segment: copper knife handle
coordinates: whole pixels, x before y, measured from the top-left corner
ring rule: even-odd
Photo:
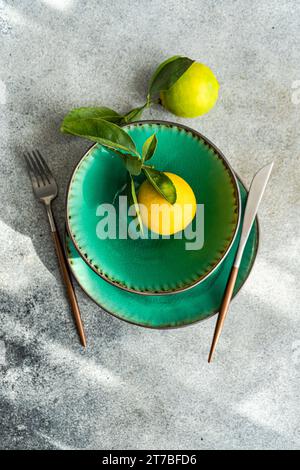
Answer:
[[[214,335],[210,351],[208,360],[209,364],[212,360],[213,355],[220,337],[222,331],[223,325],[227,315],[229,307],[237,277],[239,267],[233,265],[230,275],[226,288],[224,297],[222,303],[215,329]]]
[[[55,247],[60,267],[61,272],[66,288],[73,315],[82,346],[86,348],[86,339],[77,300],[74,289],[67,266],[64,253],[62,247],[60,239],[57,230],[51,232]]]

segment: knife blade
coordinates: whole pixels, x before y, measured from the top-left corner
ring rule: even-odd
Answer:
[[[221,334],[222,330],[228,311],[239,269],[245,246],[247,241],[254,221],[268,181],[273,167],[273,162],[261,168],[255,175],[252,181],[248,195],[244,217],[241,236],[237,252],[230,275],[227,285],[215,329],[212,343],[209,355],[208,362],[211,362],[217,344]]]
[[[242,232],[238,249],[234,263],[234,266],[239,267],[245,246],[247,241],[255,218],[271,173],[273,166],[273,161],[271,163],[263,167],[257,172],[253,178],[249,191],[246,206],[242,228]]]

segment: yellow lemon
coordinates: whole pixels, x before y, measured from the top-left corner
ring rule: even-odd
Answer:
[[[180,78],[175,83],[169,90],[160,92],[161,101],[163,106],[175,115],[183,117],[196,117],[205,114],[213,108],[218,98],[219,83],[210,68],[203,64],[194,62]]]
[[[193,191],[187,182],[179,176],[168,172],[164,172],[171,180],[176,188],[177,198],[175,204],[171,204],[162,196],[158,193],[154,187],[150,184],[148,180],[144,181],[140,187],[138,194],[138,201],[142,220],[145,226],[154,232],[163,235],[170,235],[183,230],[194,218],[196,211],[196,200]]]

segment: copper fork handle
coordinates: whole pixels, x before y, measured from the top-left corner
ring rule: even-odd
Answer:
[[[32,185],[33,191],[38,201],[44,204],[48,217],[54,243],[62,275],[66,288],[75,321],[80,339],[83,346],[86,347],[86,341],[78,305],[67,264],[66,260],[59,237],[51,208],[51,202],[57,197],[58,191],[57,184],[47,164],[38,149],[31,152],[25,152],[24,155]]]
[[[225,294],[222,303],[215,329],[214,335],[209,355],[208,362],[211,362],[216,347],[222,331],[223,325],[227,315],[229,307],[237,277],[239,267],[233,266],[226,288]]]
[[[75,322],[80,339],[82,346],[86,347],[86,340],[83,326],[78,305],[75,293],[74,288],[71,281],[64,254],[58,232],[56,230],[54,231],[51,230],[51,232],[55,247],[61,271],[62,276],[66,287],[67,293],[71,306]]]

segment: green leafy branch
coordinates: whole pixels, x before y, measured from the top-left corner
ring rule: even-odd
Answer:
[[[61,131],[96,142],[111,151],[122,159],[129,174],[129,184],[132,200],[135,206],[141,229],[142,231],[142,226],[135,189],[134,178],[142,173],[157,192],[171,204],[176,203],[176,188],[168,176],[163,172],[155,169],[147,163],[153,157],[158,144],[156,134],[152,135],[144,142],[141,155],[137,151],[135,144],[129,135],[121,126],[141,118],[144,110],[148,108],[154,103],[158,103],[160,93],[172,87],[188,68],[195,62],[187,57],[175,56],[163,62],[156,70],[150,80],[145,104],[135,108],[123,115],[107,107],[83,107],[72,109],[65,117],[61,126]]]

